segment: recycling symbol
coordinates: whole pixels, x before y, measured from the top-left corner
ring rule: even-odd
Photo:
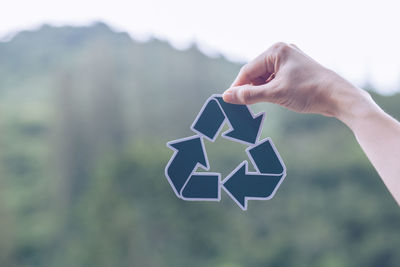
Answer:
[[[174,152],[165,169],[165,175],[178,198],[191,201],[221,201],[221,187],[238,204],[241,209],[247,210],[247,200],[267,200],[272,198],[286,175],[286,168],[278,152],[270,138],[258,141],[265,113],[261,113],[254,116],[246,105],[237,105],[224,102],[221,95],[213,95],[209,97],[191,126],[191,130],[197,134],[192,136],[168,142],[167,147],[171,148]],[[229,125],[230,129],[220,135],[224,138],[248,145],[246,152],[256,172],[248,171],[248,161],[243,161],[226,177],[221,182],[221,174],[212,172],[197,172],[198,167],[208,171],[210,167],[204,144],[204,137],[214,143],[225,123]]]

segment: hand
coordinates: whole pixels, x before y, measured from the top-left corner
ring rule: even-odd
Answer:
[[[357,103],[370,102],[371,100],[368,93],[354,86],[334,72],[322,66],[304,53],[293,44],[277,43],[260,55],[255,59],[242,67],[237,77],[231,86],[223,95],[224,101],[235,104],[251,104],[264,101],[278,104],[294,111],[305,113],[316,113],[328,116],[334,116],[344,120],[350,110],[356,108],[353,104],[357,99]]]
[[[265,101],[275,103],[297,112],[310,113],[316,113],[335,117],[349,126],[368,157],[380,175],[385,184],[400,206],[400,123],[388,115],[375,103],[367,92],[353,85],[332,71],[325,68],[312,59],[295,46],[282,43],[277,43],[255,59],[243,67],[231,87],[223,95],[224,101],[236,104],[251,104]]]

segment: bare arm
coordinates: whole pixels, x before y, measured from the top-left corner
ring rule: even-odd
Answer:
[[[223,95],[225,101],[237,104],[251,104],[264,101],[278,104],[295,111],[305,113],[315,113],[335,117],[347,125],[353,132],[362,148],[396,201],[400,206],[400,123],[384,112],[373,100],[367,92],[353,85],[337,74],[330,70],[325,68],[308,56],[295,46],[282,43],[277,43],[255,59],[244,66],[231,86]]]

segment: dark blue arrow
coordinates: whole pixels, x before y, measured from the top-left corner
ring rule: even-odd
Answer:
[[[253,164],[260,173],[267,174],[272,174],[276,175],[285,172],[285,167],[280,157],[278,152],[272,142],[269,138],[260,141],[256,146],[250,147],[245,151],[249,154],[250,159],[252,160]]]
[[[228,193],[243,210],[247,210],[247,200],[252,199],[267,199],[271,198],[285,176],[286,174],[285,167],[282,162],[278,153],[269,139],[265,139],[259,144],[247,150],[249,156],[256,168],[258,172],[249,172],[247,160],[243,162],[223,181],[223,187]]]
[[[251,198],[252,199],[267,199],[274,191],[280,180],[283,175],[266,175],[254,173],[249,173],[248,170],[247,161],[242,162],[238,169],[234,170],[231,176],[229,176],[227,181],[223,183],[224,188],[228,191],[228,193],[243,210],[247,210],[247,200]]]
[[[191,129],[196,132],[206,137],[212,141],[214,141],[224,123],[227,118],[232,129],[222,134],[222,136],[229,139],[246,143],[255,144],[257,141],[259,135],[264,114],[261,114],[254,118],[249,108],[245,105],[237,105],[224,102],[221,95],[212,95],[206,102],[196,119],[192,125]]]
[[[254,144],[257,142],[258,136],[261,129],[261,124],[263,119],[264,113],[254,118],[248,107],[245,105],[240,105],[232,104],[224,102],[221,96],[215,96],[220,105],[234,130],[224,133],[224,135],[233,139],[244,142]]]
[[[191,137],[173,141],[167,144],[168,146],[176,152],[166,167],[165,173],[173,188],[178,197],[180,197],[182,188],[190,177],[193,171],[197,168],[198,163],[208,169],[208,162],[205,153],[204,149],[204,145],[201,138],[197,136]]]
[[[195,173],[196,168],[200,165],[207,169],[209,168],[208,160],[206,155],[203,141],[201,137],[197,136],[194,136],[178,140],[167,143],[167,146],[175,151],[165,170],[165,175],[173,188],[176,195],[180,198],[187,200],[220,200],[220,173],[210,173],[206,172],[202,173]]]
[[[191,176],[188,182],[185,186],[182,191],[182,198],[190,200],[220,200],[220,174],[200,173],[196,173]]]
[[[198,132],[207,137],[211,140],[214,141],[219,131],[225,120],[225,116],[220,107],[216,99],[210,99],[205,105],[200,112],[197,118],[193,124],[192,129],[197,132]]]

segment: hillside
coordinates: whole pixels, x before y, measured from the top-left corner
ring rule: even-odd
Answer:
[[[133,41],[126,33],[116,33],[102,22],[88,27],[58,27],[44,26],[38,30],[21,32],[8,42],[0,43],[0,219],[0,266],[216,266],[225,267],[248,266],[397,266],[400,261],[398,250],[400,246],[400,211],[347,128],[336,120],[315,115],[296,114],[271,104],[259,104],[251,107],[253,111],[267,111],[262,137],[272,137],[287,166],[288,174],[274,199],[267,201],[251,201],[247,212],[242,212],[225,193],[220,203],[187,202],[177,199],[164,176],[164,168],[172,153],[165,145],[167,141],[191,135],[190,125],[209,95],[224,92],[241,66],[222,57],[210,58],[200,52],[195,45],[183,51],[176,50],[165,41],[154,39],[144,42]],[[206,142],[212,170],[227,174],[246,157],[243,145],[233,144],[219,138],[215,143]],[[374,94],[374,98],[393,116],[400,119],[400,95],[384,96]]]

